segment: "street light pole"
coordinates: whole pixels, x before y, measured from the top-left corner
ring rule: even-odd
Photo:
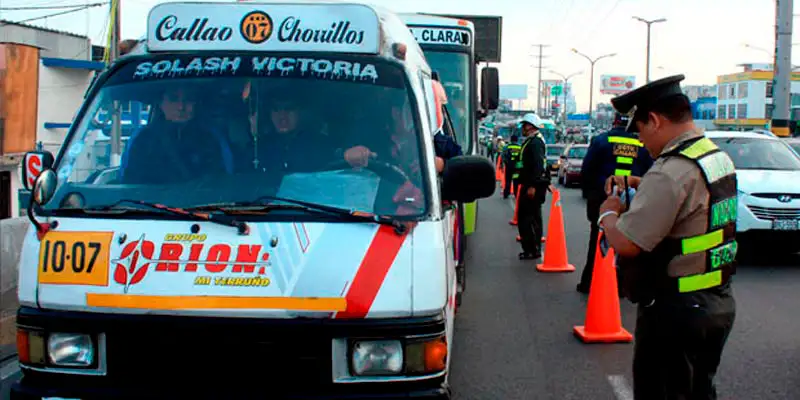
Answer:
[[[646,57],[646,83],[650,83],[650,60],[651,46],[650,42],[651,32],[651,25],[655,23],[665,22],[666,20],[665,18],[661,18],[654,20],[648,20],[638,17],[634,16],[632,18],[644,23],[647,25],[647,34]]]
[[[594,67],[596,62],[604,58],[612,57],[616,55],[616,53],[612,53],[600,56],[594,59],[593,59],[577,50],[573,47],[572,52],[583,57],[589,61],[591,66],[590,71],[590,88],[589,105],[589,109],[590,123],[592,120],[593,111],[592,113],[593,102],[593,87]]]
[[[550,72],[562,78],[564,83],[562,88],[563,94],[562,115],[563,113],[562,123],[566,124],[567,116],[566,106],[567,98],[567,84],[569,79],[582,73],[584,71],[577,72],[566,76],[556,71],[550,70]]]

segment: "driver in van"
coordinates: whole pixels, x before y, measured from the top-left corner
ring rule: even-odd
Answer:
[[[121,182],[130,183],[164,184],[189,180],[206,175],[231,173],[231,157],[230,150],[225,141],[215,134],[203,121],[198,119],[197,106],[198,92],[183,86],[173,85],[162,93],[151,120],[143,129],[137,132],[129,139],[128,148],[124,153],[120,168]]]

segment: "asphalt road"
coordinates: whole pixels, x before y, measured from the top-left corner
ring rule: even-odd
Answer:
[[[516,228],[508,224],[514,204],[498,195],[481,201],[479,207],[479,229],[470,240],[468,251],[468,287],[457,317],[451,381],[455,399],[522,399],[526,400],[553,399],[630,400],[632,344],[583,344],[572,335],[572,326],[584,324],[586,297],[574,291],[585,259],[588,237],[588,230],[583,201],[577,189],[561,189],[570,262],[576,266],[576,272],[565,274],[546,274],[535,271],[536,261],[519,261],[516,256],[520,250],[515,240]],[[721,399],[762,400],[782,400],[796,398],[800,392],[800,323],[800,257],[784,257],[750,265],[741,265],[735,282],[738,313],[734,331],[726,348],[717,381]],[[624,301],[621,307],[623,326],[632,331],[634,326],[635,308]],[[13,363],[0,366],[0,375],[4,391],[17,376]],[[549,209],[549,199],[545,208],[547,217]]]
[[[537,272],[534,265],[539,261],[520,261],[517,257],[521,247],[515,242],[516,228],[507,224],[513,212],[511,202],[498,195],[481,201],[479,208],[479,229],[470,240],[468,251],[467,291],[457,317],[451,381],[456,399],[566,399],[621,400],[631,399],[631,364],[634,344],[584,344],[572,335],[573,325],[583,325],[587,297],[574,291],[584,264],[588,241],[588,227],[584,202],[578,189],[561,189],[569,260],[578,270],[565,274],[548,274]],[[739,309],[735,327],[724,353],[717,381],[720,399],[762,400],[798,398],[800,390],[800,313],[796,310],[800,302],[800,257],[791,256],[739,267],[734,291]],[[623,300],[621,307],[623,326],[632,332],[635,325],[635,307]]]

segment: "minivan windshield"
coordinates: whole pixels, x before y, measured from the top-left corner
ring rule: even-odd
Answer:
[[[735,137],[728,138],[713,138],[711,139],[718,147],[729,155],[734,164],[736,169],[751,170],[790,170],[795,171],[800,170],[800,157],[787,147],[786,144],[778,140]]]
[[[371,57],[330,56],[325,58],[301,57],[289,54],[264,56],[228,54],[164,55],[133,59],[120,67],[97,90],[65,144],[55,168],[60,181],[56,193],[44,210],[64,208],[65,199],[81,197],[81,207],[102,207],[123,199],[187,208],[206,207],[215,204],[252,202],[269,196],[389,216],[424,214],[427,196],[422,173],[420,119],[404,70],[397,64]],[[112,126],[110,116],[116,112],[121,118],[121,156],[112,158]]]
[[[470,77],[470,58],[468,53],[425,50],[425,56],[432,69],[439,73],[440,79],[448,97],[448,104],[458,142],[465,150],[471,147],[472,133],[469,129],[469,118],[474,118],[469,109],[471,92]]]

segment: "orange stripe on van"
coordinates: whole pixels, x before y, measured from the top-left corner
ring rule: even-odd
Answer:
[[[345,298],[310,298],[288,297],[251,297],[229,296],[161,296],[139,295],[107,294],[86,293],[86,302],[88,307],[105,307],[162,310],[217,309],[266,309],[304,311],[313,311],[336,312],[345,310],[347,305]]]

